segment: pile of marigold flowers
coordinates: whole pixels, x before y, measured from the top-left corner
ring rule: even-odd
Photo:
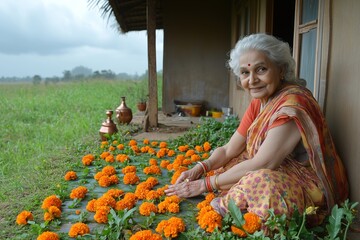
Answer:
[[[64,173],[61,185],[68,186],[66,191],[61,194],[53,194],[44,199],[41,206],[44,211],[43,220],[35,219],[31,212],[27,210],[22,211],[16,218],[16,223],[23,226],[32,221],[36,222],[43,221],[47,224],[40,235],[36,236],[38,240],[45,239],[75,238],[79,236],[99,234],[108,223],[111,209],[118,211],[126,211],[136,208],[132,220],[133,225],[153,216],[161,216],[162,221],[156,221],[147,229],[127,229],[128,239],[134,240],[139,239],[149,239],[176,238],[189,227],[199,226],[206,232],[212,232],[216,229],[221,229],[222,223],[222,217],[213,210],[209,203],[216,196],[212,193],[198,200],[198,204],[187,205],[183,208],[188,200],[175,196],[167,197],[164,192],[168,184],[173,184],[182,172],[194,166],[198,161],[202,161],[208,158],[211,147],[210,143],[206,142],[202,145],[191,147],[187,145],[170,148],[167,142],[150,141],[146,139],[142,141],[136,141],[132,139],[128,141],[102,141],[99,147],[92,153],[85,154],[79,161],[81,167],[75,167]],[[190,210],[194,212],[197,221],[184,219],[180,215]],[[55,219],[71,223],[69,227],[51,225]],[[191,209],[189,206],[196,206]],[[239,232],[234,228],[234,232]]]

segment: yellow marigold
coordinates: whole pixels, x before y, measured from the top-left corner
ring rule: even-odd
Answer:
[[[129,173],[131,172],[136,173],[136,166],[134,166],[128,165],[130,166],[127,166],[122,169],[122,173],[124,174]]]
[[[180,208],[178,204],[176,203],[170,203],[168,206],[167,210],[171,213],[178,213],[180,210]]]
[[[108,165],[110,166],[105,166],[102,170],[103,173],[109,176],[116,174],[116,169],[112,166]]]
[[[68,235],[73,238],[77,238],[75,237],[80,236],[91,233],[90,232],[90,228],[86,224],[81,222],[76,222],[78,223],[73,224],[70,229]]]
[[[158,224],[156,228],[156,232],[157,232],[164,235],[167,238],[176,238],[180,232],[184,232],[185,230],[185,224],[181,218],[173,217],[168,220],[163,220]]]
[[[150,190],[146,195],[146,200],[154,200],[160,197],[160,196],[157,191],[153,190]]]
[[[33,220],[33,216],[31,212],[29,211],[23,210],[25,211],[23,211],[19,214],[18,215],[16,219],[16,223],[19,225],[25,225],[27,224],[29,220]]]
[[[37,240],[59,240],[60,238],[58,234],[53,232],[47,231],[46,231],[42,233],[37,237]]]
[[[86,194],[88,191],[88,189],[87,188],[83,186],[80,186],[76,188],[71,191],[70,196],[71,199],[80,199],[84,198]]]
[[[104,151],[106,152],[102,152],[100,155],[101,160],[102,159],[106,159],[105,158],[110,155],[110,152]]]
[[[92,162],[95,158],[94,155],[90,154],[86,154],[88,155],[83,156],[82,161],[83,165],[88,166],[89,164],[90,166]]]
[[[162,160],[160,164],[160,167],[165,168],[170,164],[170,161],[168,160]]]
[[[133,139],[131,140],[130,140],[128,145],[131,146],[136,146],[137,145],[137,141]]]
[[[117,198],[124,194],[124,191],[120,189],[118,189],[112,188],[114,189],[110,189],[104,194],[106,194],[116,199]]]
[[[208,152],[209,151],[211,150],[211,146],[209,142],[205,142],[203,145],[204,151]]]
[[[144,216],[150,216],[151,211],[152,212],[157,213],[157,207],[154,203],[148,202],[144,202],[140,205],[139,210],[140,214]]]
[[[99,185],[102,187],[107,187],[111,185],[111,181],[109,176],[105,175],[103,175],[98,181]]]
[[[174,150],[170,150],[167,152],[167,156],[171,157],[175,155],[176,154]]]
[[[113,163],[115,160],[114,156],[111,154],[109,155],[105,158],[105,160],[106,162]]]
[[[213,210],[207,212],[200,217],[198,221],[200,227],[208,232],[213,232],[216,228],[221,229],[222,223],[222,216],[215,211]]]
[[[142,143],[146,145],[150,143],[149,139],[145,139],[142,141],[144,142]]]
[[[118,154],[116,157],[116,159],[117,161],[122,163],[129,160],[130,159],[128,155],[126,154]]]
[[[190,157],[195,154],[195,150],[191,149],[190,149],[186,151],[185,156],[186,157]]]
[[[148,186],[151,188],[152,188],[158,184],[159,182],[157,178],[153,177],[152,178],[151,176],[147,178],[145,182],[150,185]]]
[[[65,175],[64,178],[66,181],[75,180],[77,179],[77,176],[76,172],[72,171],[68,171]]]
[[[152,141],[151,144],[151,146],[156,147],[158,144],[158,142],[156,141]]]
[[[95,211],[96,211],[102,207],[105,206],[113,208],[115,208],[116,204],[116,200],[112,197],[110,195],[104,194],[94,202],[94,207]]]
[[[96,211],[94,216],[94,220],[98,223],[107,223],[108,221],[108,215],[110,212],[110,207],[108,206],[103,206],[99,207]]]
[[[51,195],[44,199],[43,203],[42,204],[42,209],[47,209],[51,206],[55,206],[59,208],[60,209],[61,209],[62,201],[55,195]]]
[[[149,161],[149,165],[158,165],[157,160],[153,158],[150,158]]]
[[[143,172],[146,174],[154,174],[161,175],[161,171],[160,167],[155,165],[150,165],[152,166],[146,167],[144,168]]]
[[[191,160],[192,162],[196,162],[201,160],[201,157],[199,155],[195,154],[191,156]]]
[[[86,210],[91,212],[95,212],[96,211],[95,206],[96,199],[93,199],[91,200],[87,203]]]
[[[197,145],[196,147],[195,145],[195,150],[199,153],[203,152],[204,150],[202,146]]]
[[[124,184],[130,185],[137,184],[140,180],[140,178],[135,174],[137,173],[131,172],[124,174],[123,180]]]
[[[154,232],[153,234],[151,230],[141,230],[143,231],[139,231],[132,235],[129,240],[162,240],[162,237]]]
[[[109,149],[109,151],[114,151],[116,148],[114,146],[110,146]]]
[[[123,150],[124,148],[124,144],[118,144],[117,147],[118,150]]]

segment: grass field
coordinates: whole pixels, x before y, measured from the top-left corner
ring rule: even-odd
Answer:
[[[98,130],[106,117],[105,112],[108,108],[114,110],[120,105],[120,96],[126,96],[127,105],[136,112],[135,104],[141,97],[137,88],[140,86],[146,88],[147,82],[143,81],[141,84],[130,81],[119,81],[94,80],[90,81],[84,81],[44,85],[22,84],[0,84],[0,114],[1,118],[0,143],[0,239],[13,239],[23,231],[15,223],[16,215],[24,209],[39,209],[39,212],[33,212],[34,216],[43,214],[39,207],[43,198],[53,193],[57,183],[74,159],[80,158],[92,146],[98,145],[99,141]],[[158,81],[158,88],[162,88],[161,81]],[[159,98],[159,106],[161,106],[161,98]]]

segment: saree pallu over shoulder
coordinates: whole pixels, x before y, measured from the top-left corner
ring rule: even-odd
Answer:
[[[323,187],[327,203],[329,209],[336,204],[344,202],[348,197],[348,182],[345,169],[341,160],[337,153],[327,125],[325,119],[319,106],[309,90],[303,87],[295,85],[285,85],[276,94],[257,117],[248,130],[247,137],[247,148],[250,158],[254,156],[257,152],[265,138],[273,122],[283,116],[288,116],[294,120],[301,134],[302,143],[308,155],[308,160],[302,163],[304,166],[310,164],[317,176],[320,180]]]

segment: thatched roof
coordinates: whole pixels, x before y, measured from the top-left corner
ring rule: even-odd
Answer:
[[[103,15],[113,15],[119,25],[121,32],[125,33],[131,31],[139,31],[147,29],[147,0],[89,0],[90,2],[100,6],[101,10],[103,11]],[[156,0],[156,29],[163,29],[162,14],[161,4],[161,0]]]

